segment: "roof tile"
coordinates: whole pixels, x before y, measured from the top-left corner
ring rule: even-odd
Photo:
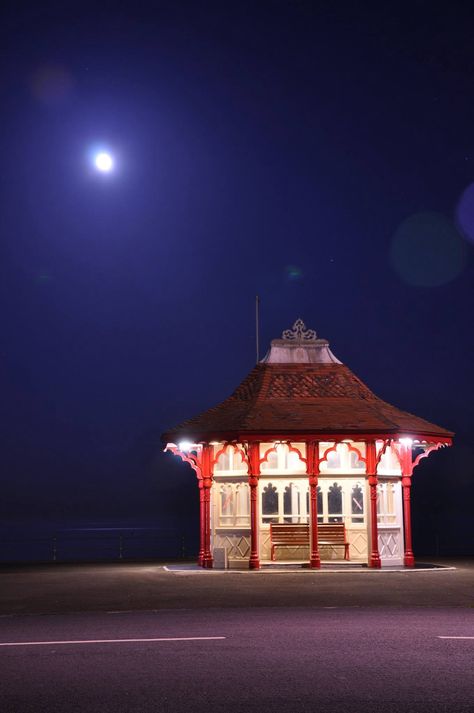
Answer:
[[[453,433],[399,409],[381,400],[345,365],[338,363],[289,364],[260,363],[246,377],[229,398],[195,417],[182,423],[163,434],[163,441],[176,441],[182,438],[198,440],[239,439],[261,434],[276,435],[308,434],[323,435],[347,433],[405,434],[451,440]]]

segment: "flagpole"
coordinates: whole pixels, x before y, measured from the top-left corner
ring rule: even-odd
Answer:
[[[256,331],[256,362],[258,365],[259,361],[259,304],[260,300],[258,295],[256,295],[255,309]]]

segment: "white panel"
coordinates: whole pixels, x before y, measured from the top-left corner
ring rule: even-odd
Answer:
[[[398,528],[389,528],[379,529],[378,534],[378,545],[382,566],[396,566],[403,564],[403,545],[399,526]]]
[[[399,566],[403,565],[404,557],[404,550],[401,483],[400,480],[386,480],[380,479],[378,505],[379,503],[378,528],[378,547],[382,566]],[[390,488],[392,496],[388,497]]]
[[[220,532],[214,536],[213,546],[217,548],[223,547],[227,550],[227,559],[249,559],[250,555],[250,536],[235,532],[226,533]]]
[[[368,541],[367,532],[365,527],[362,529],[350,529],[346,530],[346,534],[349,545],[349,551],[350,559],[355,561],[360,560],[367,561],[368,553]],[[342,551],[342,548],[338,549]]]
[[[271,551],[270,532],[269,528],[260,527],[260,560],[270,560],[271,556]]]

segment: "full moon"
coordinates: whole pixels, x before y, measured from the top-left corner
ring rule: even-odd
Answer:
[[[113,167],[113,160],[112,156],[108,153],[104,152],[99,152],[95,157],[94,163],[97,169],[102,172],[110,172]]]

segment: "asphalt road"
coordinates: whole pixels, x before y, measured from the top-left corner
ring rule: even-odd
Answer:
[[[0,619],[0,644],[0,658],[0,697],[2,713],[47,712],[129,713],[204,711],[229,713],[323,711],[441,713],[474,711],[474,609],[465,608],[354,608],[298,608],[180,609],[125,613],[88,612],[50,615],[5,616]],[[438,638],[469,636],[473,638]]]
[[[457,568],[410,571],[293,571],[227,572],[207,571],[185,566],[170,572],[157,564],[61,565],[36,567],[3,567],[0,571],[0,713],[47,712],[113,713],[239,712],[349,711],[353,713],[452,713],[474,713],[474,638],[438,638],[443,636],[474,637],[474,562],[444,562]]]

